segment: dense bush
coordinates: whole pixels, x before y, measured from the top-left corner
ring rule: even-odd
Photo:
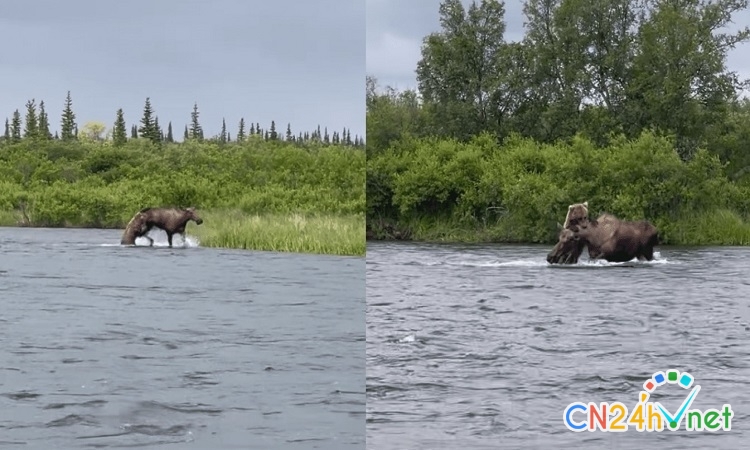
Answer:
[[[0,210],[24,213],[33,226],[67,226],[122,227],[136,211],[144,207],[165,205],[184,206],[192,205],[202,209],[231,208],[250,213],[308,213],[357,214],[365,211],[365,153],[360,149],[339,145],[328,146],[315,144],[301,146],[283,142],[264,141],[253,137],[242,143],[229,143],[188,141],[157,146],[145,139],[133,139],[121,147],[114,147],[111,142],[51,141],[24,140],[17,143],[0,145]]]
[[[587,139],[578,136],[566,143],[541,144],[529,139],[511,136],[500,146],[490,134],[482,134],[468,142],[431,138],[400,140],[367,162],[367,220],[372,233],[378,234],[380,223],[394,223],[401,228],[411,228],[414,236],[450,240],[455,230],[464,230],[464,236],[473,233],[480,240],[535,242],[556,241],[557,223],[562,223],[569,204],[588,200],[592,215],[607,211],[624,219],[649,219],[657,225],[665,242],[702,243],[700,233],[687,233],[684,227],[692,220],[711,214],[733,214],[740,224],[750,209],[750,189],[727,180],[720,159],[701,148],[687,163],[679,157],[671,140],[645,131],[638,139],[613,138],[609,146],[598,148]]]

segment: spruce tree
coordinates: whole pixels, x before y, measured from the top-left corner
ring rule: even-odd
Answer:
[[[226,143],[227,141],[227,133],[225,120],[226,119],[222,118],[222,125],[220,134],[219,139],[221,143]]]
[[[327,127],[325,127],[324,130],[324,135],[323,142],[326,144],[330,144],[329,133],[328,135]]]
[[[113,144],[116,146],[121,146],[125,144],[127,140],[126,131],[126,124],[124,118],[123,111],[121,108],[116,111],[116,119],[114,123],[112,138],[113,136]]]
[[[44,101],[42,100],[39,105],[38,126],[38,134],[40,139],[48,140],[52,139],[52,135],[49,128],[49,119],[44,106]]]
[[[138,134],[137,127],[134,123],[131,127],[131,137],[132,139],[136,139],[138,138]]]
[[[38,135],[38,122],[37,118],[35,100],[34,99],[27,101],[26,106],[27,109],[25,119],[24,136],[25,138],[36,139]]]
[[[251,123],[250,135],[255,135],[256,133],[255,128],[255,124],[253,123]]]
[[[292,135],[290,123],[289,122],[287,127],[286,134],[286,140],[291,142],[293,139],[293,135]]]
[[[158,116],[154,116],[154,131],[156,136],[156,142],[159,143],[163,141],[164,140],[164,136],[163,131],[160,126],[158,120]]]
[[[6,116],[5,124],[4,139],[6,142],[10,140],[10,127],[8,118]]]
[[[272,120],[270,128],[270,133],[269,135],[271,140],[277,140],[277,133],[276,131],[275,122]]]
[[[262,131],[259,123],[256,122],[256,134],[261,135],[262,135]]]
[[[166,142],[171,143],[175,142],[174,141],[172,126],[171,121],[168,124],[167,134],[166,138]]]
[[[63,111],[61,125],[61,138],[65,141],[73,140],[77,138],[77,125],[75,121],[75,115],[72,110],[72,101],[70,91],[68,91],[65,102],[65,106]]]
[[[203,131],[199,123],[199,113],[197,105],[197,101],[194,105],[193,111],[191,114],[191,119],[190,138],[200,140],[202,140],[203,136]]]
[[[153,115],[153,110],[150,103],[150,98],[146,97],[143,115],[141,121],[141,125],[138,129],[139,135],[144,138],[150,139],[153,143],[159,143],[159,134]]]
[[[13,114],[11,124],[10,132],[12,141],[17,142],[21,140],[21,117],[17,108]]]
[[[187,141],[189,138],[189,134],[187,125],[185,125],[184,134],[183,139],[184,137],[184,141]]]
[[[237,142],[243,142],[245,139],[245,125],[244,118],[241,118],[239,123],[239,127],[237,137]]]
[[[347,129],[346,134],[346,144],[350,146],[352,145],[351,135],[350,134],[350,130]],[[356,139],[356,136],[355,137]]]

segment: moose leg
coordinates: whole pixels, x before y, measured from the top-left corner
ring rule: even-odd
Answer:
[[[185,231],[185,227],[184,225],[177,228],[174,233],[180,236],[182,240],[183,246],[184,247],[186,246]]]
[[[171,232],[167,232],[168,242],[170,249],[173,246],[172,243],[173,234]]]

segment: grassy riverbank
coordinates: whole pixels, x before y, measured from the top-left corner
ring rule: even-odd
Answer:
[[[257,214],[249,215],[237,210],[209,211],[201,214],[205,222],[200,226],[189,225],[189,231],[199,239],[201,246],[274,251],[355,256],[365,256],[365,224],[364,215],[314,215],[292,214]]]
[[[365,256],[365,220],[363,214],[310,214],[290,213],[248,214],[236,209],[230,210],[214,210],[198,211],[204,223],[199,226],[191,222],[187,225],[187,234],[198,238],[201,246],[206,247],[321,254],[348,256]],[[19,226],[23,224],[23,214],[19,211],[0,211],[0,226]],[[71,228],[100,228],[84,224],[68,223],[61,226]],[[103,227],[113,229],[125,229],[123,224],[119,226]]]
[[[533,240],[523,238],[518,231],[516,222],[511,219],[499,220],[493,224],[480,224],[470,225],[454,219],[424,217],[401,222],[373,221],[368,223],[368,240],[408,240],[420,242],[459,243],[537,243],[553,245],[557,241],[556,232],[551,230],[548,238]],[[720,245],[739,246],[750,245],[750,222],[742,219],[737,213],[727,210],[718,210],[711,213],[706,213],[690,218],[680,218],[673,222],[667,223],[659,221],[659,230],[663,243],[671,245]],[[559,222],[564,220],[563,210]]]
[[[136,211],[149,206],[195,206],[205,222],[202,226],[188,225],[188,233],[197,236],[203,246],[364,256],[365,200],[365,155],[361,148],[341,144],[335,145],[317,141],[305,142],[271,141],[252,136],[243,142],[189,141],[182,143],[154,143],[145,139],[132,139],[117,147],[112,142],[23,140],[15,143],[0,143],[0,225],[13,226],[123,229]]]

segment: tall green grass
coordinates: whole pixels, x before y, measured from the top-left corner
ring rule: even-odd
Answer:
[[[13,211],[4,211],[0,210],[0,226],[17,226],[21,224],[21,216],[19,212]]]
[[[199,226],[190,226],[190,233],[198,238],[201,246],[273,251],[358,256],[365,256],[365,221],[364,214],[352,215],[306,215],[294,213],[288,214],[277,213],[273,214],[248,214],[238,210],[211,210],[200,213],[205,222]]]
[[[741,246],[750,245],[750,223],[744,220],[735,212],[725,209],[721,209],[712,212],[690,217],[682,217],[673,223],[664,225],[660,233],[667,242],[679,245],[736,245]]]

